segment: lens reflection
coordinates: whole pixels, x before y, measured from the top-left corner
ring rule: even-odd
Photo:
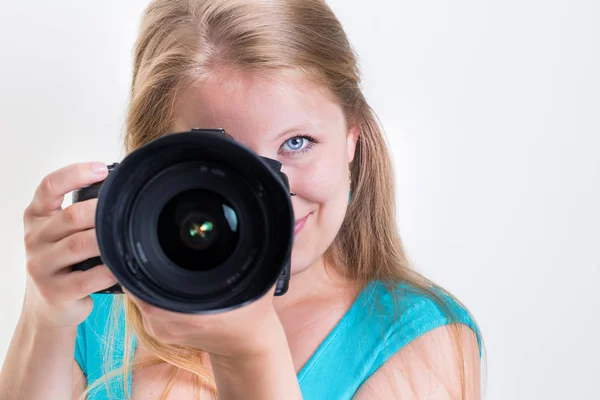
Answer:
[[[181,193],[173,197],[165,206],[160,214],[158,224],[158,237],[162,250],[169,259],[178,266],[185,269],[195,271],[202,271],[216,268],[229,258],[237,246],[239,235],[237,214],[230,203],[222,196],[214,192],[203,189],[193,189]]]

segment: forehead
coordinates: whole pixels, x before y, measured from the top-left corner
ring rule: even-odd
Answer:
[[[182,90],[176,99],[173,124],[175,130],[186,130],[193,127],[216,128],[224,128],[228,133],[241,139],[259,132],[266,134],[276,134],[296,126],[304,126],[308,129],[330,129],[334,126],[344,126],[345,122],[342,109],[329,92],[318,86],[301,73],[291,70],[274,73],[272,77],[266,78],[247,72],[234,71],[230,69],[222,69],[208,80],[197,83]]]

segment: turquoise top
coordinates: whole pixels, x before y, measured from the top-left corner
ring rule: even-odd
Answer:
[[[433,329],[451,322],[436,302],[426,295],[401,284],[396,285],[398,298],[394,298],[381,282],[375,280],[365,287],[348,310],[297,375],[304,400],[322,399],[326,398],[339,400],[350,399],[365,380],[370,376],[390,357],[409,342]],[[121,306],[115,317],[111,317],[111,306],[115,295],[93,295],[94,308],[91,314],[78,328],[75,352],[75,358],[90,384],[102,375],[103,354],[106,350],[105,334],[111,325],[111,319],[118,325],[118,335],[110,357],[115,366],[120,366],[124,351],[124,320]],[[106,385],[102,384],[89,395],[88,400],[125,399],[122,377],[110,381],[110,397],[106,391]],[[481,342],[478,328],[465,309],[445,295],[441,297],[453,316],[453,321],[467,325],[477,333],[481,353]],[[128,387],[131,388],[131,372],[128,377]]]

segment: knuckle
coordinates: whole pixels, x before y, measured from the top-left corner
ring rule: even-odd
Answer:
[[[149,306],[145,304],[136,304],[136,306],[140,312],[141,313],[147,316],[150,316],[151,314],[151,310],[148,309]]]
[[[81,208],[74,205],[70,205],[65,211],[65,215],[67,222],[68,223],[76,226],[82,222],[84,218]]]
[[[24,241],[25,247],[27,250],[32,249],[37,241],[37,236],[36,231],[32,230],[26,230],[24,234]]]
[[[46,175],[42,180],[40,184],[40,191],[42,195],[47,196],[51,196],[54,192],[55,185],[53,176],[51,175]]]
[[[38,257],[37,256],[33,256],[28,259],[26,266],[27,271],[29,275],[35,278],[39,276],[41,272],[43,264],[42,260]]]
[[[22,216],[24,225],[25,223],[26,225],[31,216],[32,211],[31,207],[32,207],[30,203],[25,209]]]
[[[152,327],[152,334],[154,338],[160,342],[167,344],[168,343],[172,340],[172,338],[168,332],[164,329],[164,326],[156,326],[155,328],[155,322],[151,323]]]
[[[177,341],[181,340],[185,338],[185,330],[183,329],[177,329],[178,327],[173,324],[166,324],[164,325],[166,332],[171,339],[172,340]]]
[[[153,317],[151,318],[157,317],[159,312],[158,308],[154,307],[147,303],[142,303],[137,305],[140,311],[140,312],[148,317]]]
[[[80,309],[83,314],[88,315],[92,312],[94,303],[93,304],[93,299],[90,297],[80,298]]]
[[[77,233],[70,236],[67,240],[67,247],[70,252],[75,253],[81,253],[86,249],[87,243],[86,236],[82,233]]]
[[[43,285],[38,287],[38,291],[41,297],[46,303],[51,304],[52,304],[56,302],[56,291],[52,290],[48,285]]]
[[[92,286],[93,286],[93,282],[87,276],[85,277],[89,279],[81,279],[75,282],[75,286],[74,290],[79,294],[86,295],[92,292],[93,291]]]
[[[152,323],[144,322],[144,328],[149,335],[156,340],[160,342],[164,342],[164,338],[160,331],[161,330],[154,329],[154,327]]]

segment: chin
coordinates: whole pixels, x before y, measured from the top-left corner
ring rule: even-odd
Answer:
[[[300,242],[294,245],[292,252],[290,271],[290,275],[293,276],[305,271],[311,267],[314,263],[316,261],[316,257],[313,257],[312,254],[304,249],[299,248]]]
[[[305,265],[307,264],[296,267],[295,267],[292,265],[290,273],[291,278],[292,277],[301,273],[307,270],[312,266],[310,265]]]
[[[292,255],[291,265],[290,270],[290,275],[293,276],[305,271],[310,268],[311,264],[306,260],[296,260],[294,256]]]

